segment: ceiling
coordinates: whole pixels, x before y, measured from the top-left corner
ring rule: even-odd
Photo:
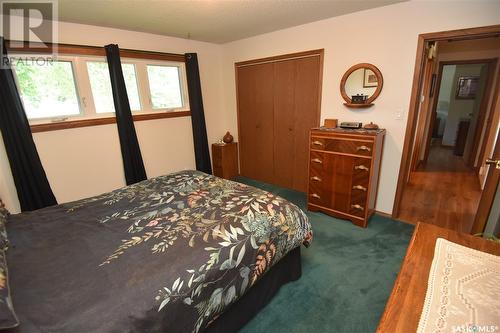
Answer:
[[[224,43],[323,19],[404,1],[404,0],[249,0],[148,0],[59,0],[59,21],[89,24],[159,34],[215,43]]]

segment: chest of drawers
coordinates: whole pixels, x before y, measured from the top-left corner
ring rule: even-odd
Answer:
[[[373,214],[375,206],[383,143],[385,133],[384,129],[366,131],[361,130],[324,129],[318,128],[310,131],[308,202],[308,210],[313,211],[319,211],[340,218],[348,219],[357,226],[366,227],[369,217]]]
[[[212,144],[212,151],[213,173],[215,176],[227,179],[231,179],[238,175],[238,146],[236,142],[234,142],[227,144],[220,144],[216,143]]]

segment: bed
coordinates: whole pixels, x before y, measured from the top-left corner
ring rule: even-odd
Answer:
[[[312,242],[312,231],[306,215],[296,206],[277,196],[255,188],[195,171],[183,171],[148,180],[91,198],[46,208],[37,211],[7,216],[7,229],[9,246],[6,252],[12,302],[20,323],[12,332],[230,332],[242,327],[268,301],[281,285],[300,276],[300,246]]]

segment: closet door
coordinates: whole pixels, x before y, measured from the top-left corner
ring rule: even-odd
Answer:
[[[303,192],[307,191],[308,178],[309,148],[309,133],[310,129],[319,126],[320,118],[320,108],[322,67],[320,57],[316,56],[314,57],[307,57],[294,60],[296,67],[296,72],[294,84],[294,135],[293,156],[294,156],[291,188]]]
[[[273,91],[274,63],[264,63],[255,65],[239,67],[237,69],[237,83],[240,159],[240,174],[243,176],[267,182],[274,183],[273,178],[274,174],[273,169],[274,152],[273,148],[274,134],[273,109],[273,99],[274,93]]]
[[[274,72],[274,159],[274,184],[288,188],[293,188],[294,167],[295,155],[295,133],[296,127],[295,120],[296,116],[295,107],[295,95],[296,83],[295,85],[297,66],[295,60],[288,60],[275,63]]]
[[[240,158],[240,171],[241,175],[303,192],[307,192],[308,176],[308,161],[309,129],[319,126],[323,50],[311,51],[244,62],[236,63],[239,124]]]

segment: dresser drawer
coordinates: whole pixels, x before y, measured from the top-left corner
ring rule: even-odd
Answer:
[[[326,197],[325,186],[325,179],[327,175],[323,168],[325,167],[325,162],[323,158],[323,154],[319,153],[311,152],[311,157],[309,177],[309,186],[308,201],[313,204],[324,206],[328,201]]]
[[[327,202],[324,197],[323,192],[322,190],[315,189],[310,187],[309,189],[308,200],[309,203],[321,206],[325,206],[326,201]]]
[[[310,159],[309,164],[310,162],[310,171],[315,173],[319,175],[323,174],[323,173],[326,169],[326,163],[325,154],[321,152],[310,151]]]
[[[352,182],[352,186],[361,186],[368,187],[369,185],[370,176],[371,160],[366,158],[355,158],[353,159]]]
[[[373,142],[367,141],[358,141],[348,140],[334,139],[315,137],[311,137],[311,149],[318,150],[334,152],[350,154],[365,156],[372,156],[373,152]]]
[[[365,216],[366,206],[366,200],[358,202],[352,201],[351,201],[349,214],[352,215],[360,217],[364,217]]]

